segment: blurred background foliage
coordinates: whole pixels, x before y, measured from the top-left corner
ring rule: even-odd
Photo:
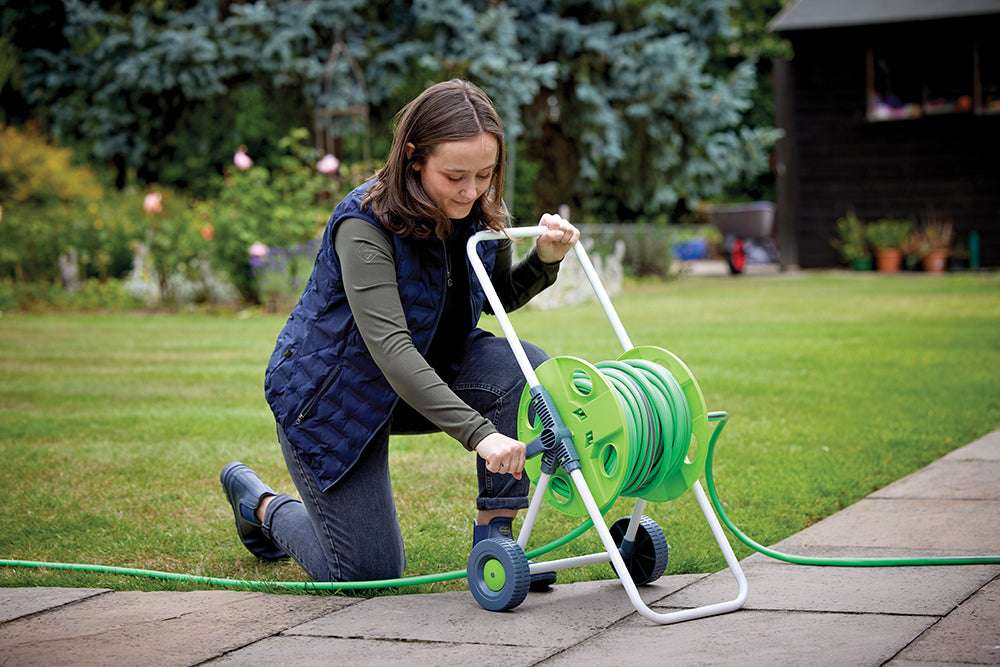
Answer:
[[[769,78],[771,58],[788,56],[787,46],[766,33],[766,23],[780,10],[783,0],[412,0],[310,0],[241,2],[228,0],[9,0],[0,10],[0,233],[0,277],[15,283],[67,281],[65,266],[76,261],[80,283],[136,275],[139,255],[160,299],[169,301],[181,293],[170,277],[201,284],[202,299],[232,298],[231,293],[211,295],[209,274],[232,285],[242,301],[260,298],[246,253],[252,243],[292,249],[316,237],[337,199],[377,169],[389,146],[393,116],[401,106],[432,82],[458,76],[475,81],[496,101],[504,121],[511,158],[506,198],[516,219],[531,223],[540,212],[567,205],[576,222],[685,222],[701,201],[774,198],[768,159],[776,138]],[[162,194],[162,210],[145,211],[141,203],[151,191]],[[336,171],[319,171],[316,164],[327,152],[338,158]],[[254,164],[245,170],[233,163],[239,150]]]

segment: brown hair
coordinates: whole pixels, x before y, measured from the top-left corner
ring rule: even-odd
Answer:
[[[507,215],[502,202],[506,155],[502,127],[498,112],[489,97],[475,85],[465,80],[455,79],[433,85],[404,107],[396,116],[392,146],[386,164],[375,176],[376,180],[365,195],[362,205],[370,205],[373,212],[382,225],[403,238],[449,237],[453,225],[446,214],[437,207],[423,189],[418,172],[412,165],[423,163],[441,143],[473,139],[485,133],[492,135],[498,143],[497,161],[491,177],[491,186],[474,204],[472,211],[489,230],[502,231],[506,226]],[[415,147],[410,157],[405,153],[408,142]]]

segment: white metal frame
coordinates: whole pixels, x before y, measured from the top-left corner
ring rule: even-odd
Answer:
[[[641,598],[636,585],[632,580],[623,559],[581,471],[570,471],[570,475],[607,552],[543,562],[531,562],[530,572],[543,572],[611,561],[635,609],[644,617],[658,624],[669,624],[736,611],[745,604],[748,594],[746,578],[700,481],[696,480],[692,488],[700,508],[738,586],[738,595],[731,600],[663,614],[652,611]],[[475,248],[480,241],[507,238],[536,237],[548,230],[546,226],[510,228],[504,232],[481,231],[468,241],[467,252],[474,271],[481,284],[529,386],[534,389],[540,384]],[[596,295],[624,349],[629,351],[633,346],[582,243],[574,245],[576,255]],[[525,550],[551,475],[542,472],[535,488],[517,540],[521,549]],[[646,501],[637,497],[624,540],[634,540]]]

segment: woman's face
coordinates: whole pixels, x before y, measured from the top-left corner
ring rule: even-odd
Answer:
[[[413,168],[419,172],[422,186],[425,192],[441,211],[451,219],[465,218],[471,211],[473,204],[490,188],[498,154],[498,143],[495,137],[488,133],[484,133],[473,139],[447,142],[438,145],[423,163],[414,163]],[[413,146],[409,143],[406,148],[408,157],[412,156]]]

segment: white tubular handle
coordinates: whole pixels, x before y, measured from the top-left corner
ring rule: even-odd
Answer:
[[[617,314],[605,289],[582,243],[578,242],[574,247],[578,259],[614,331],[626,352],[634,347],[620,319]]]
[[[467,253],[471,264],[520,367],[530,387],[536,387],[540,384],[509,318],[504,309],[481,260],[476,250],[476,245],[482,240],[498,240],[508,237],[520,237],[537,236],[545,232],[547,228],[543,226],[521,228],[512,228],[507,230],[507,234],[493,231],[483,231],[476,233],[467,243]]]
[[[477,243],[486,240],[500,240],[506,238],[516,238],[537,237],[549,229],[542,225],[529,227],[509,228],[504,232],[490,231],[479,231],[467,243],[467,252],[470,262],[525,377],[531,387],[539,386],[537,378],[527,359],[519,340],[476,250]],[[632,349],[633,345],[582,243],[578,242],[574,247],[575,253],[617,337],[626,351]]]

